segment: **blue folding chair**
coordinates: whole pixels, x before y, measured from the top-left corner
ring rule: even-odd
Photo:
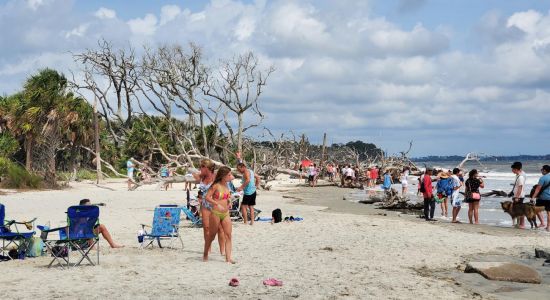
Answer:
[[[193,226],[202,227],[202,221],[199,217],[195,216],[191,210],[186,207],[183,207],[181,208],[185,215],[186,215],[187,219],[191,221]]]
[[[15,247],[17,250],[17,258],[23,259],[26,255],[31,240],[35,233],[35,231],[27,232],[21,232],[18,225],[23,225],[29,230],[33,230],[36,218],[29,221],[21,222],[13,220],[5,220],[5,206],[0,203],[0,240],[2,240],[2,244],[0,248],[0,252],[3,257],[8,257],[11,259],[15,258],[9,255],[9,249]]]
[[[183,242],[179,233],[180,223],[181,207],[174,205],[161,205],[155,208],[152,227],[145,224],[141,224],[144,233],[142,237],[141,248],[143,249],[149,246],[154,247],[153,243],[156,241],[159,247],[163,248],[161,241],[166,240],[170,241],[168,247],[171,248],[174,241],[179,240],[183,249]],[[146,228],[151,228],[151,232],[147,232]]]
[[[99,264],[99,237],[96,227],[99,226],[99,206],[82,205],[69,207],[67,213],[67,226],[51,229],[44,226],[39,226],[42,232],[41,237],[53,258],[48,267],[51,267],[54,262],[57,262],[62,268],[71,266],[71,260],[70,261],[71,252],[80,254],[80,258],[72,266],[79,266],[85,259],[92,265]],[[97,259],[96,263],[90,258],[90,254],[94,247],[97,251]],[[48,235],[53,232],[58,232],[58,239],[48,239]]]

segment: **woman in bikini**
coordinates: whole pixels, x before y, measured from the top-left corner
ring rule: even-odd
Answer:
[[[223,232],[225,240],[225,250],[226,262],[230,263],[234,263],[231,257],[232,251],[232,226],[231,219],[229,215],[229,208],[231,197],[231,193],[228,187],[228,182],[234,179],[230,168],[224,166],[219,169],[217,173],[214,181],[211,187],[206,194],[205,198],[212,208],[210,216],[210,229],[208,237],[205,243],[203,255],[203,261],[208,261],[208,253],[212,242],[219,228],[223,228]]]
[[[200,207],[200,211],[202,219],[203,225],[203,232],[205,244],[208,238],[210,229],[210,218],[212,207],[210,203],[205,200],[205,196],[209,190],[213,183],[215,178],[215,164],[209,159],[204,159],[200,161],[200,172],[192,174],[199,184],[199,189],[202,193],[203,197],[199,199]],[[218,236],[218,241],[221,255],[225,255],[225,237],[221,225],[215,232]]]

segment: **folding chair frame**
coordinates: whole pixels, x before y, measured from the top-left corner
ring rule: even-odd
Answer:
[[[36,218],[32,219],[32,220],[24,222],[20,222],[13,220],[4,220],[4,224],[0,225],[11,230],[13,224],[15,231],[10,232],[14,236],[6,237],[0,237],[2,241],[2,245],[0,248],[0,253],[5,256],[5,253],[11,245],[15,245],[17,249],[19,257],[22,253],[26,254],[30,245],[30,241],[34,233],[35,224]],[[23,225],[27,226],[28,224],[32,224],[32,232],[20,232],[18,225]],[[31,237],[29,238],[24,235],[32,233]],[[14,259],[8,255],[6,256]]]
[[[48,252],[50,252],[53,258],[47,267],[49,268],[56,262],[63,269],[71,267],[70,258],[70,253],[76,251],[81,255],[80,259],[76,263],[71,266],[73,267],[80,266],[85,259],[93,266],[100,264],[99,255],[100,249],[99,236],[92,239],[76,239],[48,240],[47,237],[50,232],[58,232],[65,229],[68,233],[68,227],[61,227],[53,229],[46,229],[42,227],[41,238],[46,246]],[[93,262],[89,255],[95,246],[97,251],[97,263]],[[60,247],[62,249],[66,249],[66,256],[61,253],[55,253],[58,251],[54,251],[54,247]],[[82,246],[86,244],[86,248]],[[93,242],[90,244],[90,240]]]

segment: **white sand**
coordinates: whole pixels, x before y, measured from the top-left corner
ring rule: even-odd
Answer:
[[[304,222],[273,225],[259,222],[252,226],[234,223],[233,233],[235,265],[227,265],[219,254],[216,242],[209,263],[202,262],[203,233],[201,228],[186,228],[182,230],[185,245],[184,250],[158,249],[139,251],[136,236],[140,223],[151,223],[154,206],[161,204],[185,204],[185,193],[181,184],[168,191],[156,191],[152,185],[132,192],[125,191],[125,182],[106,184],[117,191],[102,189],[90,184],[73,184],[73,188],[61,191],[24,192],[0,196],[0,202],[6,205],[8,218],[23,219],[36,216],[40,225],[50,221],[52,226],[61,225],[65,218],[66,208],[82,198],[90,198],[94,202],[106,202],[107,206],[101,208],[100,220],[112,233],[116,241],[127,246],[122,249],[108,249],[105,240],[101,241],[101,265],[94,267],[85,266],[66,270],[56,268],[46,269],[51,257],[44,257],[0,263],[2,299],[45,299],[60,298],[117,299],[233,298],[275,299],[298,297],[304,299],[328,298],[457,299],[470,299],[472,295],[463,290],[457,290],[452,282],[429,277],[423,277],[412,268],[453,269],[462,263],[461,256],[471,254],[494,251],[516,254],[533,246],[550,247],[550,236],[543,234],[526,237],[502,237],[462,232],[431,224],[379,217],[321,212],[322,207],[292,205],[277,191],[282,186],[275,186],[274,191],[260,191],[257,202],[263,216],[270,216],[272,209],[280,207],[285,215],[298,215],[305,218]],[[264,287],[261,280],[274,277],[284,282],[284,287]],[[236,276],[242,284],[236,288],[228,287],[228,281]],[[329,246],[333,251],[321,250]]]

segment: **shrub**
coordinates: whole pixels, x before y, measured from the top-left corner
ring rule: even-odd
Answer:
[[[6,158],[0,157],[0,176],[2,179],[1,183],[3,187],[9,188],[22,189],[27,188],[36,189],[42,187],[42,179],[40,176],[30,173],[25,169]]]
[[[0,157],[11,157],[19,148],[19,144],[18,142],[11,134],[7,133],[1,133],[0,136]]]

